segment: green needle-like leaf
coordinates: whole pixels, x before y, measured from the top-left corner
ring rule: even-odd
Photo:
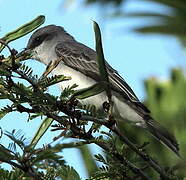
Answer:
[[[26,35],[27,34],[31,32],[37,28],[44,23],[45,19],[45,16],[41,15],[39,16],[30,22],[25,24],[14,31],[11,32],[7,34],[2,38],[1,38],[4,42],[8,44],[8,43],[21,37]],[[5,45],[0,45],[0,53],[3,50],[4,46]]]
[[[161,5],[162,5],[173,8],[178,9],[179,9],[180,13],[181,11],[185,12],[186,6],[185,1],[183,0],[178,0],[174,1],[170,0],[144,0],[144,2],[147,1],[145,2],[150,2],[157,3]]]
[[[96,95],[104,91],[106,88],[108,84],[108,83],[103,81],[98,83],[97,83],[87,88],[81,89],[75,92],[72,97],[74,97],[78,99],[84,99],[89,97],[92,96]]]
[[[159,33],[164,34],[177,35],[184,36],[186,33],[186,26],[184,25],[180,26],[176,26],[176,22],[175,24],[171,24],[157,25],[147,26],[134,29],[138,32],[143,33]]]
[[[95,160],[91,154],[91,152],[88,147],[89,146],[83,145],[85,146],[80,146],[79,149],[83,160],[85,164],[86,170],[90,178],[98,169],[98,168],[96,164]]]
[[[3,160],[12,160],[16,159],[11,153],[11,151],[4,147],[5,146],[0,145],[0,158],[1,162]]]
[[[49,118],[45,118],[47,119],[44,119],[37,131],[32,140],[30,144],[32,147],[35,147],[38,142],[44,134],[48,129],[49,128],[53,121],[53,119]]]
[[[65,167],[67,168],[61,168],[60,179],[69,180],[73,180],[71,179],[76,180],[81,180],[80,176],[79,175],[73,167],[67,166]]]
[[[107,71],[106,66],[103,50],[101,36],[101,34],[99,26],[94,20],[93,22],[95,35],[96,45],[97,61],[100,74],[100,77],[101,75],[103,81],[108,82],[108,83],[105,89],[108,97],[109,101],[111,100],[111,89],[109,83],[109,79]]]
[[[12,107],[8,105],[0,109],[0,120],[7,114],[13,111]],[[2,95],[0,99],[2,99],[7,95],[3,95],[3,98]]]
[[[63,81],[66,81],[71,79],[71,77],[67,77],[63,75],[57,75],[50,77],[46,77],[42,79],[38,82],[38,85],[42,87],[42,88],[46,88],[53,85]]]

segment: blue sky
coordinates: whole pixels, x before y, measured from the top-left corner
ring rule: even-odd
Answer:
[[[16,1],[4,0],[0,0],[0,14],[1,18],[0,27],[0,37],[33,19],[37,16],[41,14],[46,16],[46,21],[44,25],[53,24],[62,26],[79,41],[93,48],[94,48],[94,34],[91,19],[97,21],[100,25],[102,32],[105,56],[107,60],[125,79],[134,90],[138,97],[143,100],[145,96],[143,85],[143,81],[147,78],[153,76],[161,79],[165,79],[169,76],[169,72],[172,67],[178,66],[182,66],[184,62],[181,60],[185,58],[179,44],[173,37],[166,37],[154,35],[148,36],[137,34],[130,31],[131,27],[139,23],[139,21],[130,19],[122,19],[122,18],[110,20],[101,15],[105,14],[101,12],[102,8],[97,6],[89,7],[82,6],[82,0],[77,2],[67,9],[62,8],[62,1],[60,0],[51,1],[43,0],[22,0]],[[0,125],[4,130],[21,129],[26,135],[26,137],[31,138],[36,130],[40,123],[40,118],[33,122],[26,122],[27,118],[27,114],[21,114],[15,113],[7,116],[0,121]],[[80,164],[81,162],[80,156],[76,150],[68,150],[63,154],[68,163],[74,167],[80,174],[83,179],[87,176]],[[12,48],[14,48],[20,51],[25,47],[30,34],[10,44]],[[125,8],[127,12],[141,10],[144,8],[148,9],[152,6],[136,3],[129,3]],[[28,61],[28,65],[34,68],[34,72],[37,74],[41,74],[44,69],[43,65],[37,62],[32,61]],[[47,143],[54,135],[50,132],[42,139],[41,143]],[[7,102],[0,101],[0,108]],[[7,143],[7,138],[1,140],[1,143]],[[149,23],[146,21],[140,21],[140,23]],[[94,152],[98,150],[94,147]],[[159,8],[160,11],[164,9]]]

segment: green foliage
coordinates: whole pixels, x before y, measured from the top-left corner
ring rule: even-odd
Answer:
[[[144,8],[146,3],[149,5],[150,2],[152,4],[151,6],[152,10],[139,10],[141,11],[136,10],[135,12],[129,13],[124,12],[119,9],[119,11],[117,10],[114,17],[135,18],[141,19],[145,20],[149,22],[147,25],[143,25],[133,29],[137,32],[144,33],[158,33],[166,35],[175,35],[179,37],[184,38],[184,37],[186,33],[186,24],[185,26],[186,11],[185,0],[178,0],[174,1],[170,0],[136,0],[138,1],[133,1],[140,4],[143,4]],[[159,11],[159,8],[164,9],[163,11]],[[155,4],[160,6],[153,6],[153,4]],[[127,2],[130,3],[130,1]]]
[[[40,174],[42,175],[43,179],[48,180],[60,179],[63,180],[81,180],[80,176],[78,174],[73,167],[72,167],[65,165],[61,165],[57,167],[52,166],[49,164],[47,165],[50,165],[45,168],[46,173],[44,175],[42,171]],[[13,170],[9,171],[5,170],[2,168],[0,168],[1,179],[4,180],[15,180],[22,179],[26,180],[30,180],[34,179],[27,176],[21,171],[17,168],[16,168]]]
[[[90,177],[98,170],[98,168],[96,164],[95,160],[92,155],[90,149],[89,151],[89,147],[85,145],[84,146],[80,146],[79,148],[81,155],[83,158],[82,158],[84,162],[84,164],[87,170],[89,178]]]
[[[127,0],[84,0],[84,2],[86,5],[99,4],[103,6],[108,5],[115,5],[117,7],[121,5],[123,5],[121,4]],[[64,3],[65,4],[67,4],[68,3],[69,5],[69,0],[65,0]],[[71,0],[70,3],[74,2],[74,0]]]
[[[1,119],[7,114],[13,111],[13,108],[11,106],[7,105],[6,106],[0,109],[0,119]],[[3,96],[2,94],[1,98],[6,99],[7,99],[7,96],[5,95]]]
[[[165,8],[169,8],[170,12],[168,15],[163,13],[157,13],[151,14],[153,13],[144,12],[137,14],[136,13],[136,17],[153,17],[155,22],[154,25],[143,27],[136,29],[138,31],[144,33],[159,33],[166,34],[177,35],[182,36],[186,34],[186,30],[185,32],[186,27],[184,21],[184,20],[186,16],[186,10],[185,1],[183,0],[171,1],[173,0],[147,0],[150,2],[158,3],[158,4],[163,6]]]
[[[105,63],[106,63],[105,60],[103,51],[101,35],[100,29],[97,23],[95,21],[93,22],[95,35],[96,45],[97,61],[97,62],[100,74],[100,77],[102,77],[102,80],[106,82],[107,82],[105,89],[106,92],[108,97],[109,103],[111,100],[111,89],[110,87],[108,75]]]
[[[102,92],[106,89],[107,85],[107,83],[103,81],[102,81],[100,82],[99,82],[91,86],[90,87],[75,91],[72,97],[73,98],[81,99],[85,99],[91,96],[97,95],[98,94]]]
[[[150,18],[148,23],[147,25],[143,25],[140,27],[135,28],[134,30],[141,33],[158,33],[166,35],[175,35],[182,38],[180,39],[183,40],[186,33],[185,17],[186,19],[186,9],[185,0],[174,0],[176,1],[170,0],[138,0],[131,2],[134,3],[142,4],[145,8],[145,3],[149,4],[150,2],[152,5],[152,11],[150,8],[147,12],[147,10],[139,10],[141,11],[136,10],[136,11],[131,13],[127,13],[123,10],[122,9],[124,3],[126,2],[130,4],[131,1],[119,0],[87,0],[83,2],[86,4],[101,4],[105,6],[106,5],[114,4],[113,9],[115,10],[114,17],[120,17],[127,18],[131,17],[145,20],[149,20],[144,18]],[[159,11],[159,8],[164,9],[163,11]],[[153,6],[153,4],[160,5],[158,6]],[[109,12],[113,13],[113,10]]]
[[[178,142],[180,145],[180,153],[183,158],[185,158],[185,150],[186,146],[185,137],[185,121],[186,113],[185,111],[186,107],[185,98],[184,100],[186,89],[186,78],[184,72],[180,69],[173,69],[171,73],[171,76],[170,80],[162,82],[157,79],[150,79],[146,81],[145,85],[147,92],[147,97],[146,102],[149,108],[151,109],[153,117],[162,124],[165,124],[175,135],[178,140]],[[165,151],[164,147],[160,147],[157,143],[153,146],[151,151],[162,151],[160,160],[165,163],[169,164],[177,162],[177,161],[176,157],[172,156],[170,152]],[[181,176],[183,176],[182,172],[180,171]],[[185,172],[184,175],[186,175]]]
[[[145,146],[145,151],[153,154],[153,157],[157,158],[165,167],[170,167],[166,169],[173,174],[176,174],[176,178],[182,179],[186,176],[185,165],[185,151],[186,145],[185,140],[185,119],[186,115],[185,111],[186,105],[184,97],[185,97],[186,87],[186,78],[184,72],[180,69],[175,69],[172,70],[170,79],[166,81],[161,81],[156,78],[150,78],[145,81],[145,86],[147,94],[146,98],[145,103],[151,111],[152,117],[161,124],[168,128],[169,131],[173,132],[179,144],[181,157],[182,161],[179,160],[173,153],[169,151],[162,145],[152,137],[148,136],[148,134],[142,130],[138,128],[132,127],[126,124],[124,125],[120,125],[125,132],[128,137],[131,137],[131,140],[136,143],[141,145],[143,150]],[[128,150],[125,150],[129,157],[133,157]],[[179,168],[175,170],[174,167],[170,168],[171,164]],[[158,178],[154,173],[150,177]]]
[[[24,177],[26,176],[24,174],[20,169],[16,168],[15,169],[10,171],[6,170],[4,170],[4,169],[0,167],[0,171],[1,177],[2,180],[12,180],[23,179],[24,178],[26,180],[31,180],[31,178]]]
[[[15,158],[10,150],[6,148],[2,145],[0,147],[0,156],[3,160],[4,161],[10,160],[14,160],[17,158]]]
[[[48,87],[63,81],[69,80],[72,78],[68,77],[67,77],[63,75],[54,75],[56,76],[48,77],[44,77],[39,80],[38,85],[42,88],[44,89]]]
[[[127,166],[120,164],[122,163],[115,162],[113,158],[112,157],[108,155],[106,160],[102,155],[98,154],[99,155],[95,155],[96,160],[103,163],[104,165],[101,166],[99,171],[97,171],[93,177],[90,179],[94,180],[107,179],[111,180],[114,179],[116,180],[127,179],[129,178],[127,174],[128,171],[129,173],[129,170]]]
[[[88,4],[99,3],[103,5],[108,4],[113,4],[118,6],[122,4],[121,3],[125,0],[86,0],[87,5]]]
[[[62,156],[60,156],[56,153],[60,152],[64,148],[68,146],[66,145],[57,145],[53,147],[48,146],[43,148],[35,149],[26,142],[26,138],[18,132],[16,134],[16,131],[12,131],[11,133],[5,133],[6,136],[10,138],[10,139],[14,142],[9,144],[9,148],[8,149],[2,146],[0,148],[0,160],[9,163],[17,168],[21,169],[21,170],[27,166],[28,170],[31,168],[33,172],[34,171],[38,169],[44,169],[48,171],[50,168],[54,168],[58,164],[62,166],[64,166],[64,160],[62,160]],[[24,173],[19,171],[22,175],[27,176],[30,174],[28,173]],[[12,174],[16,175],[16,171],[14,172],[12,171],[8,173],[9,175]],[[72,169],[69,169],[69,172],[67,168],[65,173],[71,173]],[[40,172],[36,172],[38,173],[34,173],[39,177],[40,176]],[[43,164],[49,164],[45,167],[40,165]],[[21,150],[22,151],[19,150],[18,152],[18,146]],[[5,170],[5,175],[7,175],[7,170],[6,172]]]
[[[25,24],[17,29],[7,34],[2,38],[0,39],[4,41],[4,43],[8,44],[8,43],[21,37],[26,35],[27,34],[31,32],[37,28],[42,24],[44,23],[45,19],[45,17],[41,15],[39,16],[30,22]],[[0,53],[3,50],[4,46],[5,45],[0,45]]]
[[[62,179],[69,180],[73,180],[71,179],[76,180],[81,180],[79,174],[76,172],[74,168],[67,166],[65,168],[61,167],[59,170],[60,175],[58,176]]]
[[[96,108],[94,105],[88,104],[79,103],[78,106],[79,108],[84,110],[82,113],[82,114],[87,115],[88,115],[99,118],[105,118],[106,117],[106,113],[105,113],[101,110]]]
[[[14,170],[8,171],[1,169],[4,174],[5,179],[10,176],[14,179],[19,176],[27,179],[27,177],[33,177],[37,179],[43,179],[43,177],[49,178],[74,179],[80,179],[78,173],[71,167],[64,165],[63,157],[58,154],[62,149],[83,146],[83,145],[95,142],[95,140],[82,141],[65,144],[59,144],[52,146],[47,146],[43,148],[36,148],[37,143],[48,129],[54,120],[55,118],[60,124],[55,130],[61,130],[60,137],[75,137],[72,131],[70,126],[78,126],[74,129],[80,129],[81,133],[81,125],[87,125],[87,123],[82,122],[78,124],[73,120],[73,122],[69,121],[70,116],[59,116],[59,113],[66,112],[66,114],[76,118],[79,113],[75,114],[76,112],[74,108],[77,106],[73,101],[77,98],[81,98],[88,95],[89,96],[100,93],[104,90],[103,85],[95,85],[92,89],[92,87],[85,90],[75,91],[76,85],[66,88],[60,95],[56,96],[50,95],[46,90],[51,86],[60,82],[65,81],[70,79],[70,77],[66,77],[62,75],[48,77],[44,76],[40,78],[36,75],[33,74],[33,70],[25,64],[19,63],[25,58],[24,54],[12,55],[11,49],[9,48],[11,55],[10,57],[2,59],[2,63],[0,65],[0,87],[1,85],[0,94],[1,99],[9,99],[11,104],[1,108],[0,114],[2,119],[7,113],[13,112],[11,111],[25,112],[29,113],[29,120],[33,120],[38,117],[44,117],[44,119],[34,137],[33,137],[31,142],[26,142],[26,138],[18,132],[17,134],[14,129],[10,134],[9,132],[3,133],[12,141],[7,148],[1,145],[0,150],[0,160],[14,166]],[[8,47],[7,43],[28,33],[28,27],[31,27],[30,31],[34,29],[38,26],[43,23],[44,17],[40,16],[37,19],[6,35],[3,41],[7,40],[4,44]],[[95,163],[93,159],[86,163],[90,165],[89,172],[93,168],[95,171]],[[22,79],[28,82],[26,85],[17,81],[17,78]],[[90,116],[90,109],[82,109],[81,107],[83,115],[86,111]],[[85,154],[89,153],[88,148]],[[41,169],[45,170],[44,172],[40,172]],[[28,104],[31,108],[26,107]],[[60,167],[57,167],[59,163]]]
[[[38,129],[33,138],[30,144],[30,146],[34,147],[42,137],[51,125],[53,121],[53,119],[51,118],[45,118]]]
[[[60,100],[65,101],[69,100],[71,98],[72,94],[76,93],[75,92],[75,90],[74,89],[79,85],[75,84],[74,85],[67,87],[63,90],[60,96]]]

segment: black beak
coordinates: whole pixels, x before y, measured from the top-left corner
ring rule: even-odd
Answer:
[[[24,56],[27,60],[28,59],[32,57],[32,50],[30,49],[24,48],[23,51],[19,52],[16,56],[17,57],[23,57],[24,59]]]

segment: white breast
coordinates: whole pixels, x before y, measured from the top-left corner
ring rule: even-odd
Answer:
[[[62,63],[60,63],[53,71],[54,74],[58,75],[62,74],[66,76],[70,76],[72,79],[68,81],[65,81],[60,84],[61,88],[64,89],[65,87],[73,85],[73,84],[77,84],[79,86],[75,89],[80,89],[89,87],[96,83],[94,80],[73,69],[67,66]]]
[[[53,70],[53,74],[60,75],[62,74],[66,76],[69,76],[73,79],[59,83],[61,89],[63,89],[69,86],[73,86],[71,85],[76,84],[79,86],[76,89],[76,90],[86,88],[91,86],[96,83],[95,80],[92,79],[73,69],[67,66],[62,63],[61,63]],[[80,102],[82,102],[86,104],[93,104],[97,107],[95,108],[101,108],[104,101],[105,102],[107,99],[106,94],[107,93],[103,92],[99,94],[85,99]]]

